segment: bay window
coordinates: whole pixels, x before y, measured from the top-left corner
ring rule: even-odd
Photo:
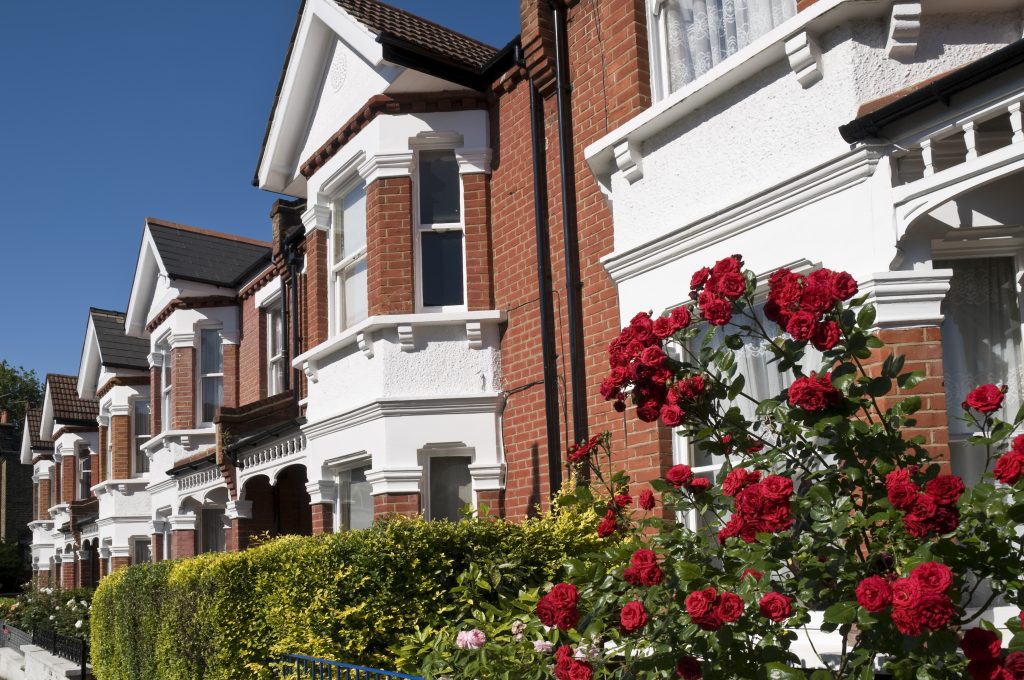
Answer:
[[[218,409],[223,403],[223,349],[219,329],[200,329],[200,354],[201,422],[206,423],[212,423]]]
[[[472,503],[472,484],[469,468],[471,457],[440,455],[433,455],[427,458],[427,470],[425,509],[426,517],[431,520],[441,520],[458,521],[463,518],[462,508]]]
[[[91,460],[90,451],[86,448],[80,448],[77,452],[78,476],[79,486],[77,499],[84,500],[89,498],[91,494],[92,479],[91,472]]]
[[[364,183],[360,183],[335,202],[332,222],[330,254],[333,302],[333,328],[335,332],[340,332],[364,320],[368,315],[366,225],[366,188]]]
[[[172,380],[170,347],[168,341],[165,340],[157,344],[156,350],[161,358],[161,367],[160,371],[161,379],[161,414],[160,422],[162,431],[167,431],[171,429],[172,413]]]
[[[796,14],[796,0],[649,0],[651,35],[652,73],[655,97],[660,99],[698,78],[729,57]]]
[[[943,356],[943,379],[946,398],[952,471],[963,478],[969,485],[977,482],[984,469],[986,458],[984,446],[967,444],[967,440],[978,429],[963,421],[962,401],[973,388],[986,382],[1008,386],[1001,417],[1011,422],[1021,404],[1022,367],[1021,356],[1021,315],[1016,283],[1017,273],[1013,257],[1006,256],[933,261],[934,269],[953,269],[949,290],[941,306],[943,317],[941,332]]]
[[[422,150],[417,153],[416,234],[417,272],[418,305],[421,309],[442,310],[463,307],[465,299],[464,250],[464,232],[462,214],[462,187],[458,163],[453,150]]]
[[[373,524],[373,499],[370,493],[372,487],[366,479],[366,474],[370,468],[369,464],[359,467],[342,471],[339,475],[338,497],[339,501],[338,526],[339,531],[368,528]]]
[[[142,446],[150,437],[150,407],[149,400],[139,400],[133,401],[133,416],[132,420],[134,452],[134,475],[139,476],[149,471],[149,460]]]
[[[284,348],[285,344],[283,309],[282,303],[278,302],[266,309],[267,357],[267,396],[273,396],[281,392],[284,388],[285,366]]]

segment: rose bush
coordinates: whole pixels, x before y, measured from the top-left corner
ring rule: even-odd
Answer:
[[[948,472],[914,431],[923,400],[913,393],[924,374],[911,370],[872,333],[876,313],[849,274],[821,269],[806,275],[782,269],[769,276],[764,307],[754,304],[759,282],[735,255],[698,271],[690,281],[693,305],[660,318],[638,313],[609,347],[610,370],[600,392],[620,413],[677,429],[723,465],[714,479],[677,464],[662,479],[641,485],[613,466],[609,435],[602,435],[571,449],[568,459],[582,483],[559,500],[561,507],[593,508],[604,551],[568,564],[565,582],[507,604],[535,658],[533,667],[522,661],[517,677],[595,678],[872,678],[879,665],[897,678],[1024,678],[1023,614],[1001,624],[1010,636],[982,617],[995,604],[1023,606],[1024,434],[1016,438],[1024,413],[1002,414],[1005,387],[987,384],[963,396],[964,416],[977,433],[968,441],[987,458],[986,474],[969,484]],[[735,355],[749,341],[767,347],[788,388],[761,400],[750,394]],[[824,633],[834,633],[840,652],[832,658],[800,658],[791,649],[814,612],[821,613]],[[508,668],[486,664],[490,642],[445,668],[472,668],[473,677],[510,677]]]

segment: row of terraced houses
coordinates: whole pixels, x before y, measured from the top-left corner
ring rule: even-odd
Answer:
[[[631,0],[521,1],[521,36],[498,50],[375,0],[306,0],[300,8],[253,180],[260,188],[287,196],[273,204],[265,242],[147,218],[125,310],[83,310],[84,339],[78,376],[48,375],[43,406],[29,414],[21,461],[34,468],[33,568],[38,584],[88,585],[124,564],[245,548],[255,535],[355,530],[390,512],[456,519],[466,504],[516,519],[544,506],[561,481],[566,444],[609,429],[620,461],[641,484],[680,461],[709,476],[721,464],[666,428],[617,413],[598,396],[609,342],[634,312],[686,305],[690,273],[732,252],[763,276],[780,267],[846,269],[877,302],[880,334],[926,372],[919,426],[935,456],[969,479],[978,464],[963,425],[951,419],[969,386],[1008,379],[1013,409],[1021,402],[1021,282],[1024,278],[1024,41],[1021,0]],[[756,344],[741,352],[748,387],[765,397],[784,386]]]

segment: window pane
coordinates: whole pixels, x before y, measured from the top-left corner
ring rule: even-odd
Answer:
[[[150,406],[148,400],[138,400],[134,402],[134,423],[136,438],[150,435]]]
[[[471,502],[471,480],[469,471],[470,457],[430,457],[429,490],[430,520],[446,519],[456,521],[463,519],[459,509]]]
[[[146,563],[151,561],[151,550],[149,541],[135,541],[133,545],[134,547],[133,564],[139,564]]]
[[[421,233],[422,251],[422,274],[423,306],[427,307],[464,304],[463,289],[464,285],[462,242],[463,236],[461,231],[453,231],[435,232],[425,231]]]
[[[225,537],[224,514],[222,510],[218,509],[205,509],[201,511],[201,531],[202,537],[201,552],[223,552],[225,549]]]
[[[343,286],[345,298],[345,326],[349,327],[367,318],[368,314],[367,267],[367,259],[362,259],[346,269],[344,273]]]
[[[223,351],[219,331],[215,330],[201,330],[201,371],[204,374],[217,373],[222,373],[223,363]]]
[[[208,423],[212,422],[216,414],[216,409],[222,405],[223,399],[223,381],[222,377],[204,377],[202,380],[202,421]]]
[[[460,223],[460,181],[458,165],[453,150],[419,152],[419,182],[420,224]]]
[[[340,526],[342,530],[370,528],[373,521],[373,501],[370,491],[371,487],[365,476],[370,466],[366,466],[351,470],[343,474],[348,479],[343,479],[340,490]]]
[[[342,200],[343,223],[342,227],[343,249],[343,257],[348,257],[354,254],[366,246],[366,190],[363,184],[348,193]]]

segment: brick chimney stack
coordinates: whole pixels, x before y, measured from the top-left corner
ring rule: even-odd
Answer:
[[[273,260],[277,263],[281,262],[284,239],[294,227],[301,225],[301,216],[307,203],[302,199],[291,200],[279,199],[274,202],[270,212],[273,236]]]

